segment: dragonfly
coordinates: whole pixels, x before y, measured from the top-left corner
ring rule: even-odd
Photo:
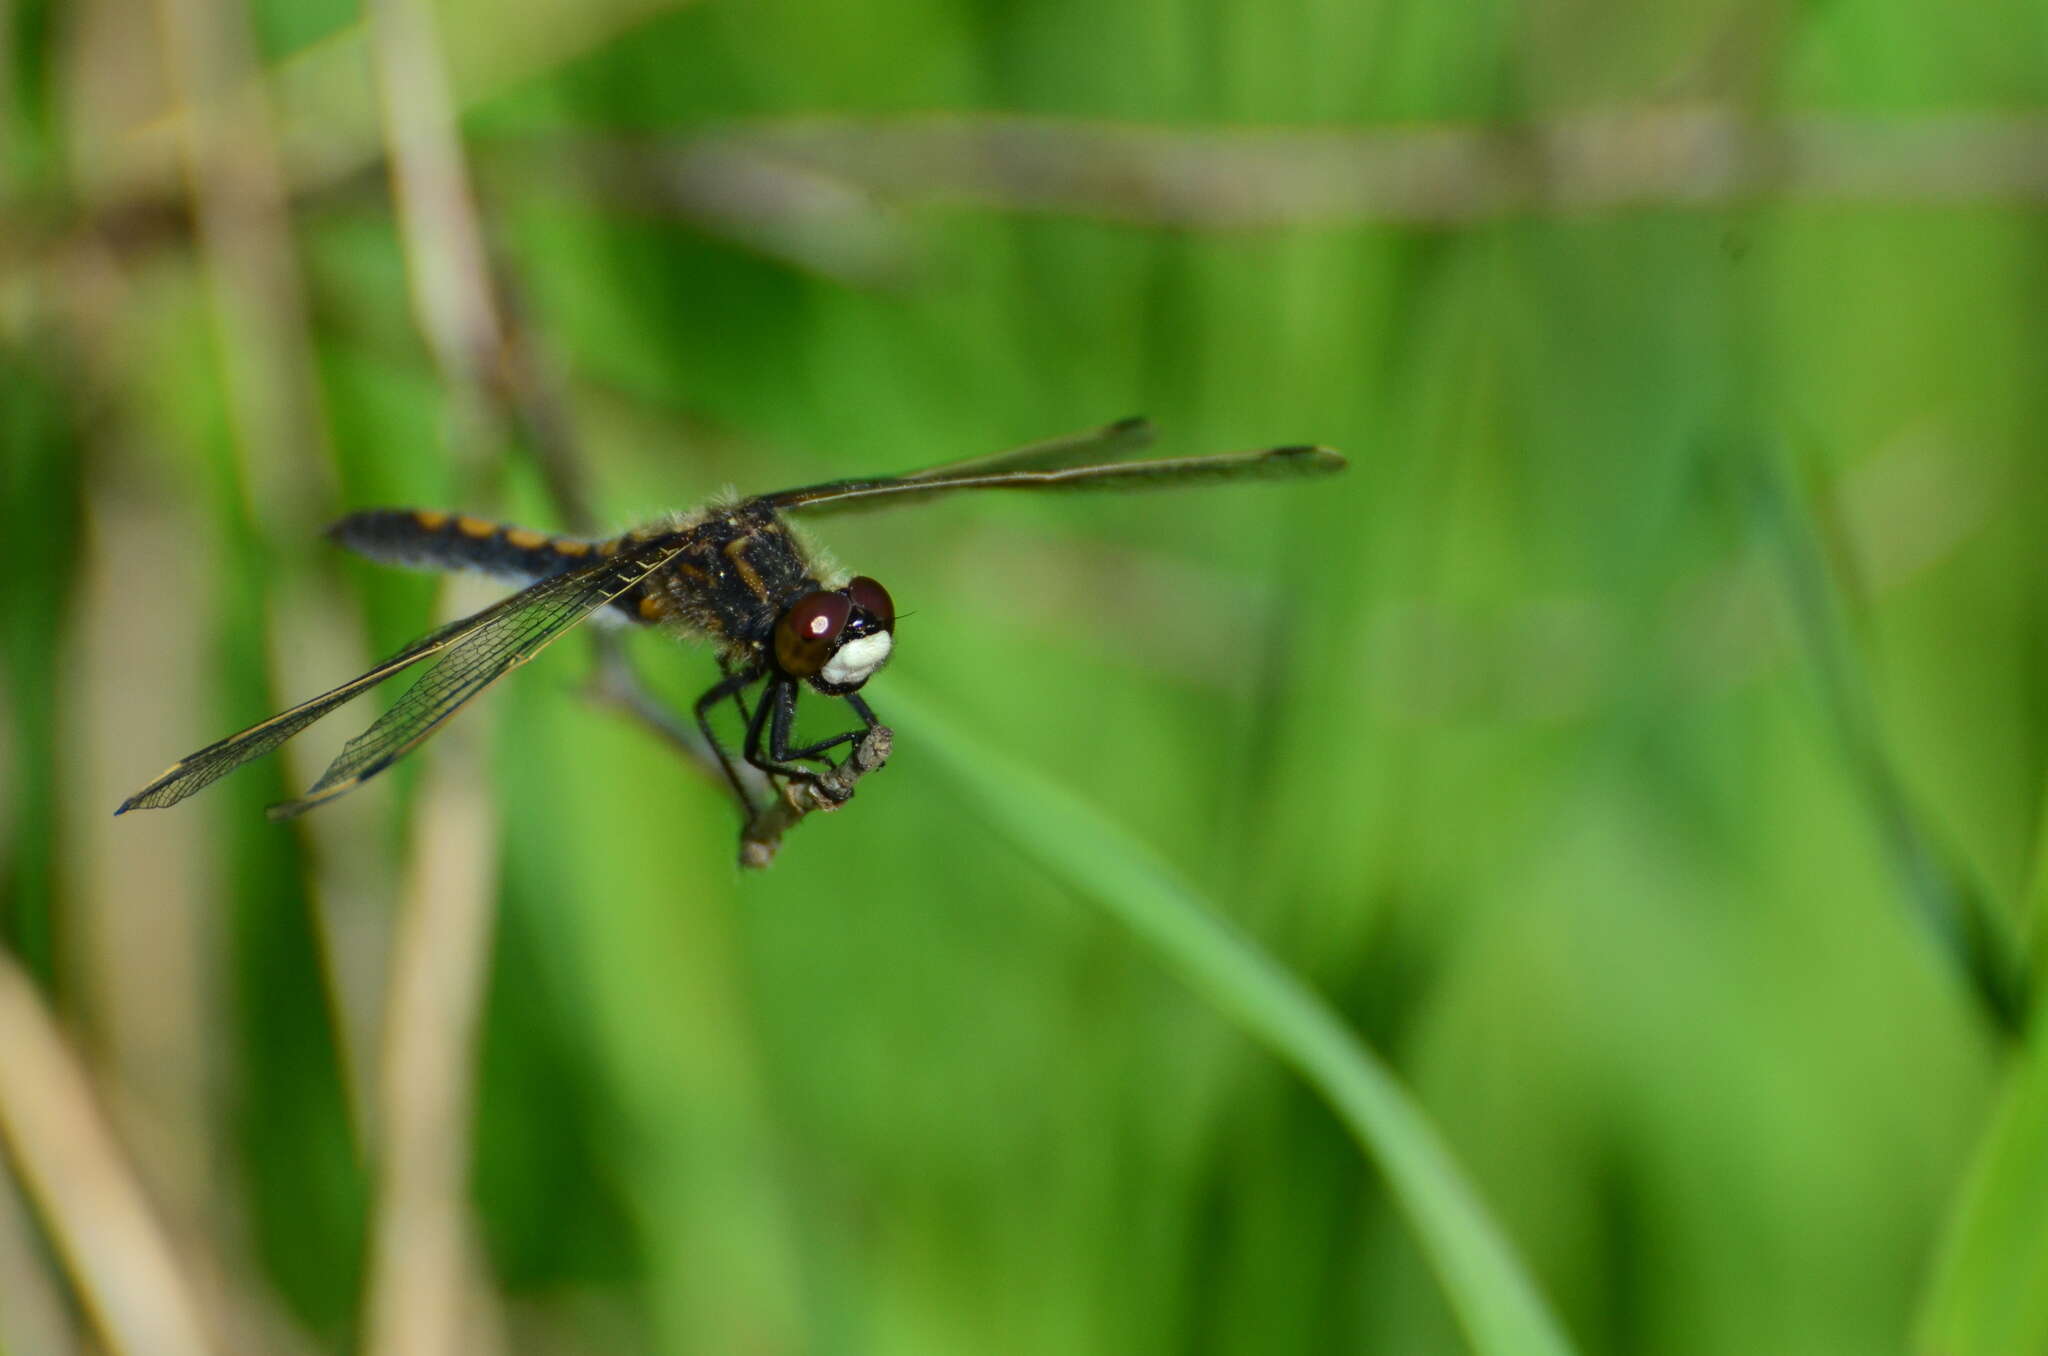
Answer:
[[[425,569],[478,571],[518,586],[517,593],[431,632],[351,680],[181,759],[122,803],[115,813],[171,806],[278,746],[345,703],[407,670],[427,665],[408,689],[342,751],[302,796],[268,808],[271,819],[289,819],[358,787],[415,749],[461,708],[579,624],[593,618],[662,630],[714,646],[722,675],[692,707],[697,727],[749,820],[757,807],[711,717],[723,701],[734,700],[744,725],[739,758],[776,787],[811,786],[827,802],[844,798],[831,754],[880,726],[860,691],[893,654],[896,613],[890,593],[875,579],[830,568],[785,519],[906,505],[962,491],[1129,491],[1252,481],[1293,481],[1341,472],[1347,460],[1325,447],[1295,446],[1203,456],[1127,459],[1154,440],[1150,421],[1134,418],[984,456],[890,476],[845,479],[750,497],[729,496],[605,540],[540,532],[466,514],[420,509],[372,509],[349,514],[327,530],[333,542],[373,561]],[[842,701],[862,725],[808,744],[794,736],[798,698],[805,690]]]

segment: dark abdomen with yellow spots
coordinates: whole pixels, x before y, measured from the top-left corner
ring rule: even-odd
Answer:
[[[346,516],[328,529],[329,537],[353,552],[379,562],[435,570],[473,570],[511,582],[528,583],[563,572],[588,558],[594,549],[590,542],[507,525],[479,518],[436,511],[391,509],[362,511]]]
[[[806,553],[764,500],[721,503],[684,521],[652,524],[603,542],[553,535],[461,515],[421,510],[368,510],[349,515],[330,527],[328,535],[349,550],[378,562],[436,570],[480,571],[514,586],[525,586],[642,542],[664,539],[677,547],[668,564],[610,602],[611,614],[642,623],[671,623],[709,636],[733,653],[762,651],[778,616],[795,599],[819,587]]]
[[[327,536],[351,551],[377,562],[434,570],[479,572],[520,587],[570,570],[609,546],[578,538],[554,535],[469,516],[430,510],[380,509],[352,513],[329,527]],[[615,608],[637,619],[638,590],[633,597],[616,600]]]

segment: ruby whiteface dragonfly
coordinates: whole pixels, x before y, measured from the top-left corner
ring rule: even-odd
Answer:
[[[1103,428],[907,474],[843,480],[751,497],[729,498],[603,541],[549,534],[440,511],[387,509],[351,513],[328,530],[337,543],[375,561],[431,569],[480,571],[524,586],[510,597],[428,634],[353,680],[187,756],[123,802],[115,813],[172,805],[285,741],[348,701],[417,664],[426,668],[395,703],[345,747],[303,797],[271,807],[272,818],[289,818],[353,789],[406,755],[484,689],[593,615],[664,629],[714,644],[723,675],[693,706],[697,724],[747,815],[754,804],[710,718],[721,701],[733,699],[745,720],[740,758],[769,779],[828,788],[834,749],[853,745],[879,722],[859,691],[892,654],[895,613],[889,593],[872,578],[828,572],[815,563],[783,517],[892,507],[962,490],[1138,490],[1215,483],[1294,480],[1332,474],[1348,464],[1333,450],[1304,446],[1196,457],[1118,461],[1152,441],[1150,422],[1131,418]],[[792,742],[797,699],[804,688],[844,702],[864,725],[812,744]]]

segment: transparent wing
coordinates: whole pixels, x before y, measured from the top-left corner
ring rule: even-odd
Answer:
[[[1099,427],[1035,442],[980,457],[947,463],[891,478],[909,480],[952,479],[1014,470],[1041,469],[1114,461],[1149,446],[1156,439],[1156,428],[1146,417],[1134,416]]]
[[[271,807],[272,818],[287,818],[355,787],[417,746],[444,720],[498,678],[528,660],[570,628],[665,564],[677,548],[656,543],[544,580],[477,613],[431,633],[352,681],[188,756],[125,801],[116,812],[172,805],[245,763],[272,750],[329,712],[406,668],[434,656],[441,656],[367,731],[350,741],[304,798]]]
[[[1110,462],[1150,445],[1156,436],[1155,426],[1146,417],[1134,416],[1110,424],[1023,445],[979,457],[956,461],[889,476],[803,487],[764,497],[779,507],[803,507],[822,493],[853,485],[902,485],[894,504],[904,503],[919,486],[936,492],[938,485],[950,486],[954,481],[1016,471]],[[847,502],[842,498],[834,498],[834,504]]]
[[[1318,446],[1290,446],[1254,452],[1083,465],[1009,461],[1031,449],[950,467],[941,467],[907,476],[846,480],[784,492],[766,497],[776,508],[801,513],[823,513],[897,505],[956,491],[974,489],[1046,490],[1139,490],[1221,482],[1295,479],[1336,473],[1349,465],[1339,453]]]

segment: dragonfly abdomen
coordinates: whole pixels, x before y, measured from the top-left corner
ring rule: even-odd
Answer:
[[[381,509],[353,512],[328,528],[329,537],[355,553],[380,563],[443,571],[473,571],[520,588],[559,575],[587,562],[668,533],[667,525],[655,525],[600,542],[569,536],[550,534],[475,517],[433,510]],[[599,625],[615,625],[621,621],[654,622],[664,619],[671,609],[642,581],[612,599],[592,620]]]
[[[351,513],[328,529],[330,538],[359,555],[383,563],[438,570],[470,570],[522,585],[558,574],[588,558],[596,547],[582,539],[554,535],[470,516],[431,510],[380,509]]]

